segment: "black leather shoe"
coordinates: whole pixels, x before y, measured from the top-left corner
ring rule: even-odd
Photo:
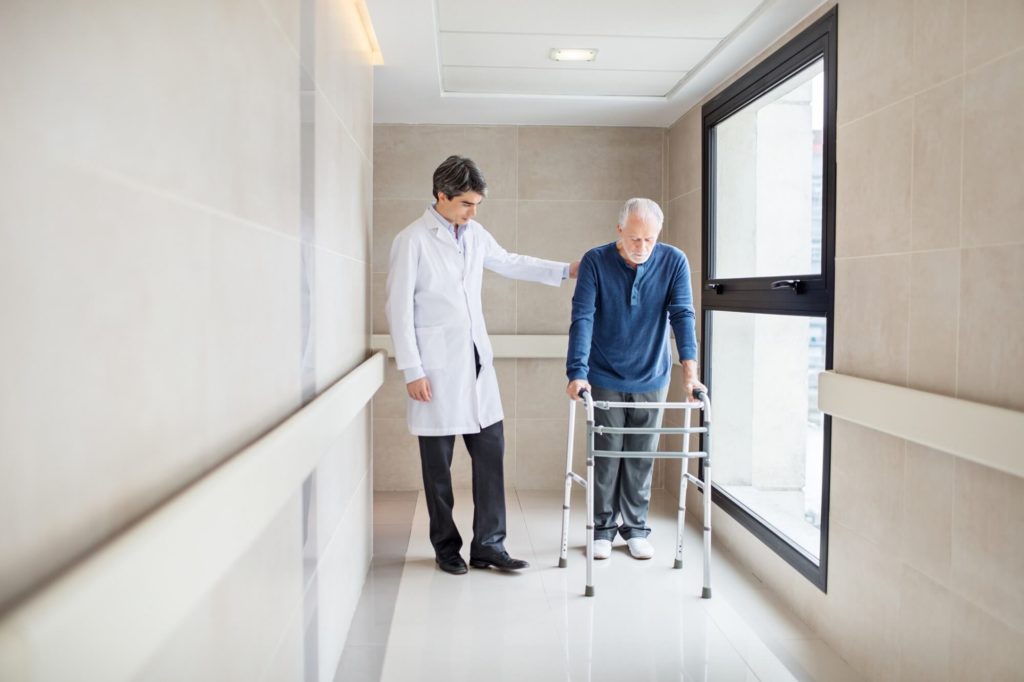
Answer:
[[[460,555],[446,558],[436,557],[435,560],[440,570],[453,575],[461,575],[468,572],[467,565]]]
[[[505,551],[495,551],[483,551],[470,557],[470,565],[476,568],[487,568],[494,567],[503,570],[518,570],[528,568],[529,564],[527,561],[513,558]]]

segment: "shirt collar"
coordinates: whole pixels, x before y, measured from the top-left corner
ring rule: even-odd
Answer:
[[[455,224],[450,222],[436,210],[436,201],[429,206],[429,211],[433,214],[439,225],[445,227],[449,235],[461,245],[464,243],[464,239],[470,222],[464,223],[456,233]]]
[[[445,227],[451,231],[455,230],[454,229],[454,225],[441,215],[436,209],[436,201],[430,205],[429,209],[430,213],[434,216],[441,226]]]

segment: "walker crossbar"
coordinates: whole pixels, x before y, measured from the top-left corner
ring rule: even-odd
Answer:
[[[711,597],[710,576],[711,536],[711,497],[707,492],[706,480],[711,480],[711,407],[709,398],[704,391],[694,392],[698,402],[626,402],[594,401],[588,391],[584,390],[579,393],[587,413],[587,478],[572,472],[572,462],[576,400],[570,400],[569,412],[560,557],[558,567],[567,567],[568,533],[572,482],[581,485],[586,491],[587,518],[586,529],[586,579],[585,596],[594,596],[593,572],[594,520],[594,461],[598,457],[677,459],[681,460],[704,459],[704,482],[684,469],[679,482],[679,503],[677,513],[677,535],[674,568],[682,568],[683,535],[685,519],[687,483],[693,483],[703,494],[703,587],[701,596],[706,599]],[[684,423],[689,423],[690,410],[703,410],[703,427],[660,427],[656,428],[595,426],[594,408],[606,410],[613,408],[648,409],[684,409]],[[596,434],[651,434],[684,435],[682,449],[678,451],[656,451],[648,452],[595,450],[594,443]],[[705,451],[689,451],[690,434],[704,434]]]
[[[626,402],[604,401],[592,401],[594,408],[605,410],[612,408],[662,409],[699,409],[703,406],[701,402]]]
[[[594,426],[595,432],[599,434],[681,434],[706,433],[706,429],[702,427],[623,427]]]
[[[655,451],[657,452],[643,451],[611,451],[595,450],[593,453],[595,457],[622,458],[663,458],[694,459],[705,458],[706,452],[697,452]]]

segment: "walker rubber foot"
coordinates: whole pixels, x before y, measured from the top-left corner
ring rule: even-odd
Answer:
[[[594,596],[594,587],[592,586],[586,586],[585,589],[585,595],[586,597],[590,597]]]
[[[558,564],[558,568],[563,568],[567,567],[567,559],[565,558],[560,558]]]
[[[704,599],[710,599],[711,597],[711,589],[709,588],[703,588],[701,598]]]
[[[674,562],[673,568],[676,569],[682,569],[683,567],[683,563],[681,559],[676,559]]]

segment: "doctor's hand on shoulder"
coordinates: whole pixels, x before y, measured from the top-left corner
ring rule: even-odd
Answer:
[[[425,376],[408,383],[407,388],[408,395],[414,400],[425,402],[430,402],[432,397],[431,393],[431,389],[429,381]]]
[[[575,261],[570,263],[569,270],[569,276],[572,280],[576,278],[579,270],[580,261]]]

